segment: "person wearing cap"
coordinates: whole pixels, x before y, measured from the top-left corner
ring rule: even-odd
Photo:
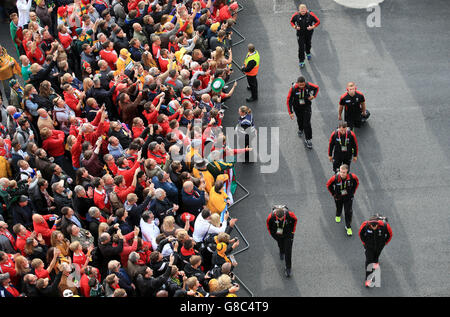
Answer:
[[[357,176],[353,173],[349,173],[349,169],[348,165],[344,164],[339,167],[339,172],[332,176],[328,181],[326,185],[329,192],[334,198],[336,206],[336,217],[335,219],[336,223],[341,223],[342,208],[345,212],[345,228],[348,236],[352,236],[352,231],[351,227],[352,215],[353,214],[352,207],[354,195],[359,185],[359,180]]]
[[[292,85],[289,91],[286,102],[290,118],[293,120],[295,115],[297,117],[298,131],[297,133],[299,137],[305,135],[305,140],[304,138],[305,145],[308,149],[312,149],[312,139],[311,116],[312,108],[311,110],[312,101],[317,97],[319,90],[319,86],[306,81],[304,77],[300,76],[295,84]]]
[[[291,273],[291,267],[292,247],[297,223],[297,219],[296,215],[285,206],[275,206],[271,212],[268,216],[266,222],[267,228],[272,238],[276,240],[279,249],[280,255],[280,260],[285,260],[285,273],[286,277],[290,277]]]
[[[291,26],[296,30],[297,39],[298,43],[298,51],[299,65],[302,69],[305,65],[304,61],[305,59],[305,52],[309,61],[311,58],[311,40],[313,35],[314,29],[320,25],[320,21],[318,17],[312,12],[307,9],[306,5],[300,3],[298,11],[293,14],[290,21]]]
[[[16,203],[12,204],[10,211],[13,216],[13,224],[21,224],[27,228],[33,228],[33,223],[32,216],[35,212],[33,203],[27,198],[29,196],[21,195]]]
[[[0,274],[0,297],[19,297],[20,295],[19,291],[15,288],[13,284],[11,284],[11,281],[9,273],[3,273],[5,274]]]
[[[386,218],[376,214],[368,220],[363,222],[359,230],[359,236],[364,246],[366,259],[365,263],[366,273],[365,287],[370,287],[373,281],[371,276],[373,271],[379,269],[379,257],[383,249],[391,240],[393,235],[391,227]],[[368,266],[372,264],[372,267]]]
[[[257,76],[259,69],[260,60],[260,56],[254,45],[250,43],[248,46],[248,52],[244,60],[244,64],[241,68],[242,72],[244,72],[247,77],[248,86],[247,88],[251,93],[251,97],[246,99],[247,102],[257,101],[258,97],[258,89]]]
[[[10,93],[10,105],[14,106],[18,109],[22,108],[22,104],[24,93],[24,89],[20,84],[15,78],[14,78],[9,81],[9,87],[11,88]]]
[[[130,71],[132,70],[134,66],[134,62],[131,58],[131,55],[128,50],[129,49],[123,48],[120,50],[120,54],[116,62],[116,70],[115,74],[117,75],[122,73],[126,71],[126,70]]]

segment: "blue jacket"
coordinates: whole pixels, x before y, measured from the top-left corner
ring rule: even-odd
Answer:
[[[174,184],[170,182],[161,182],[159,181],[157,176],[152,177],[152,182],[154,185],[155,189],[160,188],[164,189],[166,193],[168,199],[173,203],[178,204],[178,189],[175,184]]]
[[[182,192],[182,209],[184,212],[188,212],[194,214],[196,217],[203,209],[203,207],[206,203],[205,196],[205,192],[200,190],[196,187],[194,185],[194,189],[192,194],[186,193],[183,189]]]

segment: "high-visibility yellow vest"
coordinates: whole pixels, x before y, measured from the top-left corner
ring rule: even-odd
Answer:
[[[258,72],[259,68],[260,60],[260,56],[258,52],[258,51],[254,50],[256,51],[251,55],[248,53],[244,61],[244,66],[246,67],[249,61],[253,60],[256,62],[256,66],[249,72],[246,72],[245,75],[250,76],[256,76]]]

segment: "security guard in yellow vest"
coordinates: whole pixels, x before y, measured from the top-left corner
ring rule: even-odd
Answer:
[[[259,68],[260,61],[260,57],[258,52],[255,48],[254,44],[249,43],[248,46],[248,52],[244,61],[244,64],[241,69],[247,77],[248,85],[247,89],[251,91],[251,97],[246,99],[247,103],[248,102],[254,101],[258,99],[258,89],[257,78],[256,78]]]

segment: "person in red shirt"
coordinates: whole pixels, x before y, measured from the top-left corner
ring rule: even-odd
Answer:
[[[75,113],[76,117],[81,117],[82,113],[82,109],[83,101],[85,97],[85,93],[80,91],[69,84],[65,84],[63,87],[63,94],[65,102]]]
[[[168,116],[164,114],[160,114],[157,118],[157,123],[161,126],[162,130],[162,135],[167,135],[171,130],[169,123],[171,120],[175,120],[179,121],[181,119],[184,109],[181,107],[179,107],[176,112],[172,115],[168,117]]]
[[[157,162],[158,165],[164,165],[168,156],[168,155],[165,151],[164,145],[159,144],[155,141],[154,141],[149,144],[147,157],[153,159]]]
[[[0,297],[19,297],[20,295],[19,291],[9,282],[11,281],[9,273],[3,273],[5,274],[0,274]]]
[[[93,244],[89,247],[86,254],[83,252],[83,248],[80,242],[79,241],[75,241],[70,244],[69,248],[72,252],[73,253],[72,258],[72,263],[78,265],[80,270],[80,271],[84,271],[91,259],[91,254],[94,248]]]
[[[122,267],[126,268],[128,263],[128,258],[130,253],[137,250],[138,242],[138,236],[140,229],[136,226],[133,231],[124,236],[123,242],[124,240],[123,249],[121,253],[120,252],[121,263]],[[133,241],[130,245],[129,241],[131,240]]]
[[[48,156],[56,158],[64,156],[65,150],[64,142],[65,136],[64,132],[60,130],[51,130],[45,126],[40,132],[41,136],[43,140],[42,144],[42,148],[47,152]]]
[[[171,61],[171,56],[173,55],[169,55],[169,51],[166,49],[162,49],[159,56],[158,61],[160,68],[161,73],[165,73],[168,69],[169,64]]]
[[[37,258],[33,259],[31,262],[31,266],[34,270],[35,271],[35,275],[39,278],[47,278],[51,280],[50,274],[53,270],[57,262],[58,257],[60,254],[60,250],[56,248],[55,248],[52,260],[47,268],[44,267],[44,263],[41,259]]]
[[[153,43],[152,46],[152,53],[155,60],[157,60],[160,58],[161,54],[161,40],[159,36],[155,35],[152,38]]]
[[[2,251],[0,251],[0,273],[4,274],[8,272],[11,279],[15,279],[15,277],[17,273],[15,269],[15,267],[13,255]]]
[[[106,61],[111,70],[115,70],[116,69],[116,65],[115,64],[118,58],[117,52],[114,49],[114,43],[110,41],[106,41],[103,45],[104,49],[99,52],[99,54],[102,60]]]
[[[141,163],[141,151],[139,151],[138,154],[137,158],[135,162],[132,167],[129,167],[127,158],[119,158],[116,163],[118,168],[118,170],[117,174],[123,176],[125,183],[127,187],[131,185],[134,180],[136,174],[139,167]]]
[[[126,198],[129,193],[133,193],[136,187],[137,180],[136,175],[140,170],[140,168],[137,168],[133,176],[133,180],[131,186],[127,186],[123,175],[117,175],[114,179],[115,187],[114,185],[114,190],[121,201],[123,203],[125,202]]]
[[[27,238],[31,237],[31,232],[26,229],[22,224],[17,224],[13,226],[13,231],[16,235],[16,246],[19,251],[24,255],[24,250],[26,243]]]
[[[93,278],[97,279],[97,283],[100,283],[101,279],[99,271],[97,268],[91,266],[87,266],[82,273],[82,275],[80,281],[80,291],[82,296],[85,297],[90,297],[90,290],[89,281],[92,277]]]
[[[225,5],[220,8],[219,11],[217,18],[216,18],[218,22],[222,22],[227,20],[231,18],[236,19],[237,16],[238,4],[237,2],[234,2],[229,5]]]
[[[62,24],[61,23],[58,27],[58,38],[63,47],[66,51],[70,49],[72,41],[72,38],[70,34],[69,34],[66,26]]]
[[[111,205],[109,201],[109,198],[104,187],[105,184],[102,178],[96,177],[93,182],[93,186],[95,187],[94,192],[94,203],[99,209],[103,211],[108,212],[111,210]]]
[[[7,159],[11,158],[11,150],[12,148],[10,139],[5,139],[1,137],[0,138],[0,156],[4,156]]]
[[[44,240],[46,245],[50,246],[51,242],[51,233],[57,229],[53,226],[51,230],[48,225],[47,221],[51,221],[56,220],[57,216],[53,214],[43,215],[38,214],[34,214],[32,217],[33,223],[33,228],[35,233],[37,234],[41,234],[41,235]]]
[[[31,64],[38,63],[39,65],[43,65],[45,61],[45,56],[40,48],[39,44],[35,41],[28,41],[26,44],[27,48],[26,51],[26,55],[30,61]]]
[[[140,117],[136,117],[133,119],[132,126],[132,131],[133,139],[135,139],[139,137],[141,135],[145,128],[144,122]]]

